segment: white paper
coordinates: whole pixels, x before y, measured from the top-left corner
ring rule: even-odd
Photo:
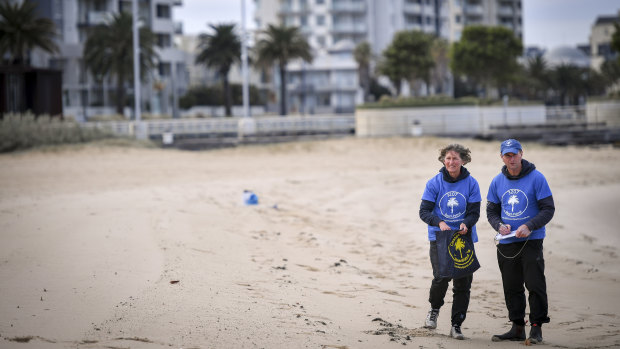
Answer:
[[[497,240],[497,241],[516,236],[516,231],[510,231],[512,232],[506,235],[503,235],[498,232],[496,236],[495,235],[495,240]]]

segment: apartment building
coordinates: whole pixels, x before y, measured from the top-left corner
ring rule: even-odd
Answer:
[[[301,100],[313,94],[319,88],[325,90],[325,85],[313,85],[312,75],[323,76],[316,81],[325,81],[326,73],[332,89],[324,92],[322,96],[315,96],[316,103],[329,101],[330,108],[334,111],[341,110],[345,111],[352,110],[356,102],[361,102],[361,93],[357,76],[350,78],[354,70],[350,67],[358,67],[352,55],[354,46],[364,41],[370,42],[374,55],[379,56],[390,43],[394,34],[402,30],[418,30],[444,38],[451,42],[458,41],[464,28],[469,25],[503,26],[512,30],[518,38],[523,37],[521,0],[254,0],[256,10],[254,16],[257,30],[265,29],[268,24],[283,24],[300,27],[315,52],[315,63],[307,64],[293,63],[289,65],[289,105],[299,109],[303,107]],[[333,62],[337,65],[332,69],[325,69],[324,62]],[[443,87],[444,92],[452,89]],[[331,96],[325,98],[325,92]],[[323,106],[322,110],[330,109]],[[299,85],[304,81],[304,86]]]
[[[611,38],[615,30],[615,23],[620,24],[620,10],[617,16],[599,16],[592,26],[591,32],[589,40],[590,42],[591,68],[599,71],[602,64],[607,60],[616,58],[619,53],[614,51],[611,47]]]
[[[32,64],[36,66],[55,68],[63,71],[63,109],[65,115],[72,116],[79,120],[87,120],[93,116],[115,114],[113,95],[116,84],[110,77],[101,82],[96,82],[84,65],[82,55],[88,28],[108,21],[112,15],[121,11],[132,11],[132,0],[28,0],[38,4],[39,15],[52,19],[58,29],[58,45],[61,51],[53,56],[38,51],[33,55]],[[182,25],[173,21],[171,7],[183,5],[181,0],[139,0],[139,16],[145,26],[149,27],[157,35],[157,50],[160,59],[158,69],[150,75],[141,88],[142,108],[143,113],[178,115],[178,96],[184,94],[187,88],[188,75],[186,70],[184,53],[173,46],[174,36],[182,31]],[[133,108],[126,108],[125,115],[130,116]],[[133,84],[127,88],[133,91]]]

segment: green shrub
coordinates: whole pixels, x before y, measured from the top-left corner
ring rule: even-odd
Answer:
[[[64,121],[57,117],[41,116],[36,117],[28,113],[26,114],[5,114],[0,121],[0,153],[26,149],[43,146],[80,143],[84,143],[109,138],[113,138],[117,137],[113,133],[101,129],[84,127],[73,121]]]
[[[364,104],[357,107],[361,109],[386,108],[407,108],[414,107],[449,106],[457,106],[474,105],[478,104],[477,99],[467,98],[455,99],[451,97],[439,96],[427,97],[423,98],[419,97],[399,97],[393,98],[385,95],[377,102]]]
[[[503,106],[503,100],[491,99],[487,99],[472,97],[467,97],[455,98],[443,96],[419,97],[398,97],[394,98],[389,96],[384,95],[378,102],[362,104],[356,108],[363,109],[402,108],[429,107],[456,106]],[[536,101],[522,102],[518,100],[509,100],[509,105],[529,105],[542,104],[542,101]]]

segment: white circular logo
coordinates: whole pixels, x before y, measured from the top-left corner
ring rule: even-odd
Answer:
[[[503,194],[501,199],[502,209],[504,214],[509,217],[516,217],[521,216],[525,212],[528,207],[528,199],[526,194],[522,191],[518,189],[509,189]]]
[[[463,194],[456,191],[450,191],[443,195],[439,202],[439,206],[441,214],[445,217],[449,219],[455,219],[459,217],[465,213],[466,209],[466,199]]]

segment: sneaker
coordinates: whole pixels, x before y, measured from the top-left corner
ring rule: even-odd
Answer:
[[[453,324],[451,328],[450,335],[452,338],[460,340],[464,340],[465,338],[461,331],[460,325],[454,324]]]
[[[538,344],[543,342],[542,333],[542,329],[540,325],[536,324],[532,324],[530,331],[529,338],[529,342],[532,344]]]
[[[439,312],[439,309],[430,309],[428,313],[426,319],[424,328],[425,327],[431,329],[435,329],[437,326],[437,320]]]
[[[492,337],[492,341],[497,342],[506,340],[515,341],[524,341],[525,339],[524,326],[522,325],[518,325],[513,322],[512,327],[509,331],[503,334],[499,335],[493,335]]]

